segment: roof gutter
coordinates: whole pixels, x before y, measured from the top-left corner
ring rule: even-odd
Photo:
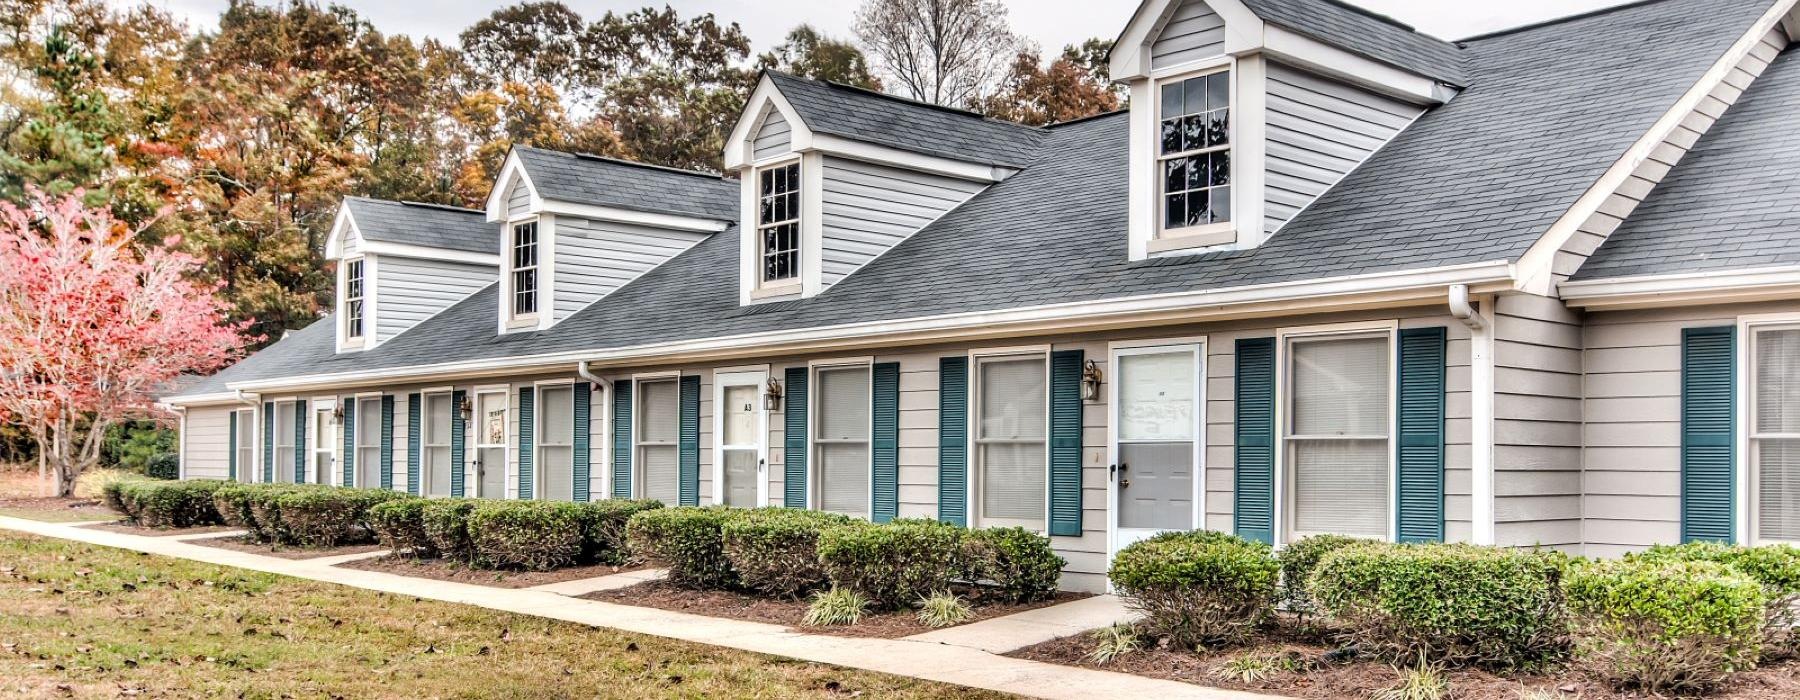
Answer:
[[[1447,286],[1461,284],[1476,292],[1510,288],[1513,266],[1507,260],[1197,291],[1185,291],[1108,300],[1071,302],[993,311],[957,313],[897,320],[855,323],[796,330],[779,330],[596,350],[580,350],[556,353],[229,383],[229,388],[248,391],[301,391],[363,384],[564,371],[587,363],[589,368],[689,361],[711,361],[771,355],[786,352],[812,352],[916,343],[993,338],[1039,333],[1083,332],[1239,318],[1443,303]]]
[[[1800,266],[1784,266],[1725,271],[1708,271],[1607,278],[1562,282],[1557,292],[1568,306],[1590,310],[1609,310],[1792,299],[1800,295]]]

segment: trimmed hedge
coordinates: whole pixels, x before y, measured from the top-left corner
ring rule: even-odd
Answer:
[[[1570,572],[1567,587],[1569,608],[1574,615],[1579,664],[1618,685],[1640,687],[1654,692],[1703,690],[1723,682],[1731,673],[1755,667],[1761,647],[1768,595],[1762,583],[1724,564],[1712,562],[1649,559],[1581,565]]]
[[[116,498],[128,518],[142,526],[156,528],[176,528],[213,525],[222,523],[213,504],[213,493],[229,483],[214,480],[169,481],[123,481],[110,499]]]
[[[575,503],[532,500],[506,501],[489,500],[478,502],[468,516],[467,526],[476,564],[487,568],[518,569],[542,571],[575,564],[583,552],[583,508]]]
[[[368,510],[379,503],[410,497],[397,491],[320,486],[285,491],[273,500],[279,516],[278,542],[310,547],[327,547],[372,541],[374,532],[367,521]]]
[[[180,475],[180,460],[178,454],[165,452],[156,454],[149,457],[145,464],[145,475],[152,479],[163,480],[177,480]]]
[[[1045,599],[1055,594],[1065,560],[1053,552],[1049,538],[1021,527],[1002,527],[971,530],[966,534],[965,559],[969,567],[968,578],[992,582],[1003,599],[1019,603]]]
[[[1287,545],[1276,554],[1281,573],[1280,601],[1289,611],[1301,614],[1316,613],[1316,604],[1307,592],[1306,584],[1317,564],[1326,554],[1346,547],[1381,544],[1378,540],[1326,534],[1307,537]]]
[[[1496,670],[1533,669],[1567,656],[1569,624],[1564,603],[1562,578],[1570,560],[1555,553],[1457,544],[1385,545],[1341,548],[1321,557],[1307,586],[1320,608],[1334,618],[1347,640],[1362,650],[1398,662],[1480,666]]]
[[[1109,574],[1126,606],[1142,613],[1146,632],[1168,638],[1171,643],[1184,648],[1242,641],[1270,617],[1280,569],[1268,545],[1213,531],[1168,532],[1131,544],[1120,551],[1114,559]]]
[[[663,508],[664,504],[656,500],[606,499],[582,504],[583,536],[582,561],[602,564],[623,565],[634,559],[627,540],[627,529],[629,520],[638,513]]]
[[[429,499],[421,512],[421,526],[433,550],[443,557],[467,562],[472,560],[474,551],[468,528],[468,518],[477,503],[475,499],[452,498],[448,499]]]
[[[650,509],[629,518],[627,529],[630,550],[668,569],[668,580],[679,586],[702,589],[727,589],[737,587],[741,580],[722,550],[722,526],[743,510],[721,506],[685,507]]]
[[[1629,556],[1628,560],[1653,562],[1709,561],[1727,566],[1761,583],[1765,588],[1768,600],[1765,621],[1767,651],[1781,655],[1790,655],[1800,651],[1800,595],[1800,549],[1789,545],[1733,546],[1711,542],[1694,542],[1678,545],[1658,545],[1644,552]]]
[[[396,554],[405,553],[416,558],[429,558],[437,555],[424,528],[423,515],[429,500],[421,498],[401,498],[386,501],[375,505],[369,509],[367,516],[368,523],[379,542]]]
[[[829,580],[818,553],[819,536],[828,528],[849,525],[855,521],[847,516],[825,512],[776,507],[769,507],[745,511],[721,524],[722,551],[745,587],[777,597],[796,598],[821,587]]]
[[[964,531],[955,525],[927,519],[898,519],[882,525],[850,525],[827,529],[819,536],[818,555],[833,586],[862,594],[875,607],[895,609],[915,603],[935,592],[946,589],[966,568],[962,555]]]
[[[250,509],[250,498],[257,486],[239,483],[231,483],[216,490],[213,495],[213,502],[215,510],[224,524],[238,528],[253,529],[254,516]]]

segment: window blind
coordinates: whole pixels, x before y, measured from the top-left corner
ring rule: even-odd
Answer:
[[[818,415],[816,441],[820,467],[819,476],[820,507],[824,510],[865,517],[869,513],[870,457],[869,445],[871,406],[869,369],[865,367],[819,369],[817,381]]]
[[[1800,542],[1800,329],[1758,330],[1755,342],[1754,384],[1756,420],[1755,450],[1758,488],[1757,499],[1758,540]]]
[[[983,520],[1041,528],[1046,512],[1047,454],[1045,440],[1047,429],[1048,392],[1045,361],[1040,357],[986,360],[979,363],[978,449],[980,506]]]
[[[1292,384],[1290,388],[1291,406],[1290,523],[1293,537],[1330,533],[1385,538],[1388,533],[1388,486],[1389,364],[1388,339],[1377,337],[1294,341],[1290,346]]]

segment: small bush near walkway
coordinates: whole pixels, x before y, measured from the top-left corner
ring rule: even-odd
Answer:
[[[584,540],[582,506],[568,502],[528,501],[493,501],[478,502],[468,516],[467,526],[476,564],[486,568],[544,571],[574,564],[581,558]]]
[[[473,547],[468,529],[468,518],[477,503],[474,499],[455,498],[451,499],[429,499],[421,512],[421,525],[432,548],[440,557],[468,562],[473,558]]]
[[[1280,603],[1291,612],[1304,615],[1316,612],[1316,604],[1306,590],[1306,584],[1320,560],[1328,553],[1350,546],[1381,544],[1378,540],[1326,534],[1307,537],[1288,544],[1279,551],[1276,556],[1281,572]]]
[[[900,519],[881,525],[858,525],[830,528],[819,536],[818,555],[833,587],[858,592],[879,609],[895,609],[913,604],[935,592],[946,589],[967,568],[962,557],[964,530],[954,525],[927,519]]]
[[[1800,548],[1788,545],[1736,546],[1713,542],[1695,542],[1678,545],[1660,545],[1627,558],[1636,561],[1678,562],[1683,561],[1709,561],[1724,565],[1761,583],[1767,592],[1768,605],[1765,617],[1765,656],[1788,656],[1800,653],[1800,569]]]
[[[1129,545],[1116,555],[1109,574],[1126,606],[1144,614],[1143,627],[1151,635],[1169,638],[1170,643],[1183,648],[1243,641],[1271,616],[1279,569],[1269,546],[1213,531],[1167,532]]]
[[[222,522],[213,504],[213,494],[229,482],[203,480],[176,481],[131,480],[115,482],[104,487],[111,490],[104,498],[110,503],[117,502],[125,517],[142,526],[156,528],[176,528],[214,525]]]
[[[333,547],[345,544],[363,543],[375,539],[367,518],[368,510],[379,503],[410,497],[402,493],[385,490],[320,486],[286,491],[275,500],[281,522],[279,543],[309,547]]]
[[[730,589],[741,584],[737,573],[724,553],[722,530],[725,523],[743,510],[720,506],[663,508],[645,511],[630,518],[627,528],[629,545],[632,550],[668,570],[668,580],[683,587],[706,589]]]
[[[416,558],[429,558],[437,556],[424,527],[423,515],[429,501],[422,498],[401,498],[380,503],[370,508],[368,514],[368,522],[379,542],[396,554],[404,554]]]
[[[1656,692],[1705,690],[1722,682],[1734,672],[1755,667],[1761,647],[1768,595],[1760,582],[1716,561],[1649,560],[1587,564],[1571,569],[1567,586],[1569,607],[1575,621],[1578,664],[1617,684]]]
[[[606,499],[599,501],[580,504],[582,509],[584,543],[582,556],[584,561],[603,564],[624,565],[632,558],[627,539],[627,529],[629,520],[638,513],[662,508],[664,504],[656,500]]]
[[[828,528],[852,525],[855,521],[847,516],[832,513],[779,507],[769,507],[743,511],[721,525],[722,551],[746,588],[777,597],[796,598],[823,586],[829,579],[818,553],[819,535]]]
[[[1000,527],[969,530],[966,537],[965,558],[969,568],[969,578],[991,582],[996,587],[1002,598],[1010,602],[1021,603],[1045,599],[1055,594],[1066,560],[1055,554],[1047,537],[1020,527]]]

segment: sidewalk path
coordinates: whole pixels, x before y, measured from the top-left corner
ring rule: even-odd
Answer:
[[[480,607],[741,650],[1036,697],[1075,700],[1114,697],[1153,697],[1159,700],[1266,700],[1274,696],[1210,688],[1177,682],[1003,657],[981,650],[979,640],[965,645],[912,638],[895,640],[840,637],[797,632],[781,626],[579,599],[547,590],[509,589],[408,577],[389,573],[334,567],[317,560],[292,560],[193,544],[166,537],[161,538],[80,527],[81,523],[51,523],[0,516],[0,528],[33,534],[373,590]]]

